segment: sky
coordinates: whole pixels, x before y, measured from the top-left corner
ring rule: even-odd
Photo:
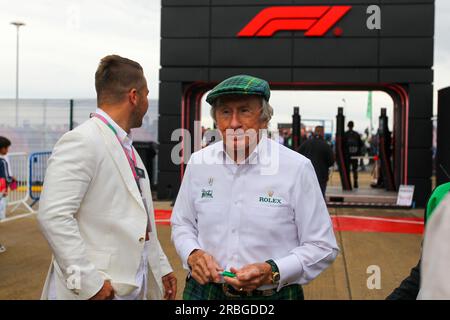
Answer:
[[[25,22],[27,26],[20,28],[20,98],[65,99],[95,98],[94,73],[100,58],[108,54],[118,54],[140,62],[144,68],[149,85],[149,98],[158,99],[158,79],[160,64],[160,0],[98,0],[94,1],[82,0],[0,0],[0,99],[15,98],[16,29],[9,22],[17,20]],[[367,126],[369,120],[365,118],[367,99],[367,93],[342,92],[333,93],[301,92],[274,92],[271,101],[275,111],[274,123],[291,121],[292,106],[300,106],[303,119],[314,118],[329,119],[335,117],[337,105],[344,106],[347,118],[355,120],[357,129],[362,130]],[[450,0],[436,0],[435,50],[435,91],[450,85],[450,40],[448,34],[450,30]],[[374,123],[376,123],[380,108],[385,107],[392,111],[392,101],[385,93],[374,93]],[[203,114],[207,115],[209,111],[204,107]],[[437,97],[435,92],[435,111]]]
[[[16,19],[27,23],[20,31],[20,98],[95,98],[94,73],[102,56],[115,53],[140,62],[144,69],[149,83],[150,94],[148,98],[158,98],[158,77],[160,50],[160,0],[98,0],[94,1],[82,0],[16,0],[12,1],[0,0],[0,37],[1,41],[0,78],[0,98],[15,98],[16,31],[14,26],[8,24]]]

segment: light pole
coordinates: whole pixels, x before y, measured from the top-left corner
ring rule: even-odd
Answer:
[[[16,47],[17,45],[16,54],[16,102],[15,100],[16,108],[16,116],[15,114],[16,121],[16,128],[18,127],[19,123],[18,119],[19,95],[19,29],[21,26],[25,26],[25,23],[17,21],[11,22],[11,26],[12,25],[16,26],[17,34],[17,42]]]

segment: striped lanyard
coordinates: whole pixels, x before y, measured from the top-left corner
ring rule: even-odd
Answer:
[[[92,116],[101,120],[103,122],[113,131],[125,154],[133,174],[133,176],[137,184],[139,190],[141,194],[143,194],[142,193],[139,182],[140,178],[137,173],[136,170],[136,157],[133,148],[131,150],[131,155],[130,157],[130,152],[126,149],[120,140],[120,139],[115,128],[101,115],[96,113],[92,114]]]

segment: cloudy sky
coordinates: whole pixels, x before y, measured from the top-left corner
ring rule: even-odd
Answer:
[[[98,0],[94,1],[82,0],[0,0],[0,37],[1,41],[0,78],[0,99],[15,98],[15,79],[16,35],[15,28],[8,23],[14,20],[20,20],[28,24],[20,30],[20,97],[25,98],[95,98],[93,74],[101,57],[111,53],[116,53],[138,61],[143,65],[149,82],[150,98],[156,99],[158,95],[158,78],[160,55],[160,0]],[[369,123],[365,117],[366,93],[345,93],[277,92],[273,96],[272,103],[275,108],[277,116],[273,121],[278,122],[290,121],[292,106],[300,105],[303,118],[317,118],[330,119],[335,117],[337,104],[345,106],[347,117],[356,119],[358,129],[362,129]],[[450,0],[436,0],[435,68],[435,88],[439,89],[450,85],[450,35]],[[374,94],[374,120],[381,107],[392,108],[392,102],[384,93]]]

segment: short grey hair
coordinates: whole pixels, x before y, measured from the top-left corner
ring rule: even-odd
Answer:
[[[273,115],[273,110],[272,106],[268,103],[269,102],[262,97],[261,98],[261,104],[262,106],[260,118],[261,121],[269,123]],[[220,97],[214,101],[212,106],[210,110],[210,114],[214,121],[215,124],[216,122],[216,108],[220,103]]]

